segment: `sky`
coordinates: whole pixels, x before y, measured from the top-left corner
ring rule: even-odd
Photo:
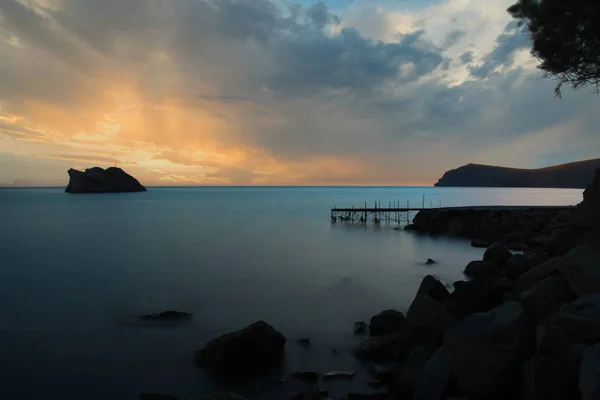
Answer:
[[[598,100],[592,91],[564,89],[562,101],[553,97],[554,80],[544,79],[529,51],[530,39],[506,11],[514,0],[333,0],[327,1],[227,0],[0,0],[0,186],[62,186],[68,182],[67,169],[117,165],[147,185],[431,185],[447,170],[470,162],[528,168],[599,157],[600,146]]]

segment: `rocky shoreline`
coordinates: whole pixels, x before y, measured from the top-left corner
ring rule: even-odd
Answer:
[[[409,229],[435,235],[452,235],[471,238],[474,245],[487,247],[482,259],[471,262],[464,270],[471,280],[453,282],[452,291],[433,276],[425,276],[406,314],[394,309],[385,310],[371,318],[370,323],[356,322],[354,329],[356,335],[369,334],[352,353],[367,365],[372,373],[372,386],[385,388],[385,392],[370,394],[349,393],[344,399],[418,400],[467,399],[600,399],[600,222],[600,170],[595,179],[584,193],[584,201],[576,207],[567,209],[435,210],[419,212]],[[252,376],[277,368],[285,355],[286,338],[267,322],[259,321],[247,327],[212,340],[196,353],[196,361],[202,367],[227,377]],[[293,377],[307,383],[307,390],[290,397],[297,400],[329,399],[327,392],[319,390],[319,382],[329,379],[353,379],[353,372],[333,371],[322,373],[308,371],[295,373]],[[222,393],[206,398],[213,400],[242,399],[239,395]],[[143,395],[139,399],[176,399],[169,396]]]

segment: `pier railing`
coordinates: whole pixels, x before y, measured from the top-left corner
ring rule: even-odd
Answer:
[[[387,208],[381,206],[381,202],[374,202],[372,207],[368,206],[366,201],[363,207],[339,208],[335,207],[331,209],[331,223],[344,222],[366,224],[371,222],[377,225],[384,223],[410,224],[412,215],[420,211],[433,208],[442,208],[441,201],[439,203],[439,207],[435,207],[431,202],[429,208],[425,207],[424,199],[421,207],[411,207],[410,203],[406,201],[406,207],[398,201],[390,202]]]

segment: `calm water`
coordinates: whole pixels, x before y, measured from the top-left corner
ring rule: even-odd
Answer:
[[[461,271],[468,262],[481,257],[482,252],[461,240],[429,237],[393,230],[391,226],[372,227],[329,223],[329,208],[393,201],[418,205],[426,194],[426,204],[461,205],[572,205],[580,202],[582,190],[406,188],[152,188],[146,193],[97,195],[68,195],[58,188],[44,189],[0,189],[0,386],[0,398],[95,399],[135,399],[144,391],[166,392],[191,400],[224,388],[224,384],[213,379],[192,364],[193,352],[208,339],[262,318],[287,335],[286,371],[348,369],[359,372],[352,383],[324,385],[333,396],[342,396],[349,390],[365,390],[366,373],[347,351],[357,342],[352,333],[353,323],[388,307],[406,310],[423,275],[434,274],[447,284],[463,278]],[[175,308],[195,314],[192,322],[180,327],[157,327],[131,324],[133,315]],[[281,399],[286,390],[296,390],[290,379],[288,385],[241,384],[228,387],[256,399]],[[299,348],[294,340],[309,336],[315,345],[309,350]],[[428,257],[439,261],[435,266],[422,265]],[[335,356],[331,351],[332,345],[340,352]]]

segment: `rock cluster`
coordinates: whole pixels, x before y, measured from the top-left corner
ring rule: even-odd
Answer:
[[[597,362],[600,356],[600,253],[586,246],[578,246],[562,256],[557,256],[544,261],[540,258],[512,260],[523,255],[510,255],[498,244],[493,245],[493,253],[498,256],[478,264],[472,280],[455,282],[452,294],[440,289],[445,287],[431,275],[425,278],[409,309],[400,332],[366,338],[354,351],[364,361],[396,365],[392,374],[386,375],[384,382],[396,397],[433,400],[460,396],[477,399],[529,398],[540,399],[594,398],[600,394]],[[527,264],[519,269],[513,266],[522,262]]]
[[[454,209],[435,209],[420,211],[415,217],[412,224],[406,229],[437,235],[449,235],[470,238],[474,247],[487,247],[496,242],[500,242],[511,250],[518,251],[524,251],[541,247],[555,255],[565,254],[576,242],[579,232],[571,223],[573,207],[563,208],[509,208],[487,209],[474,208]]]

